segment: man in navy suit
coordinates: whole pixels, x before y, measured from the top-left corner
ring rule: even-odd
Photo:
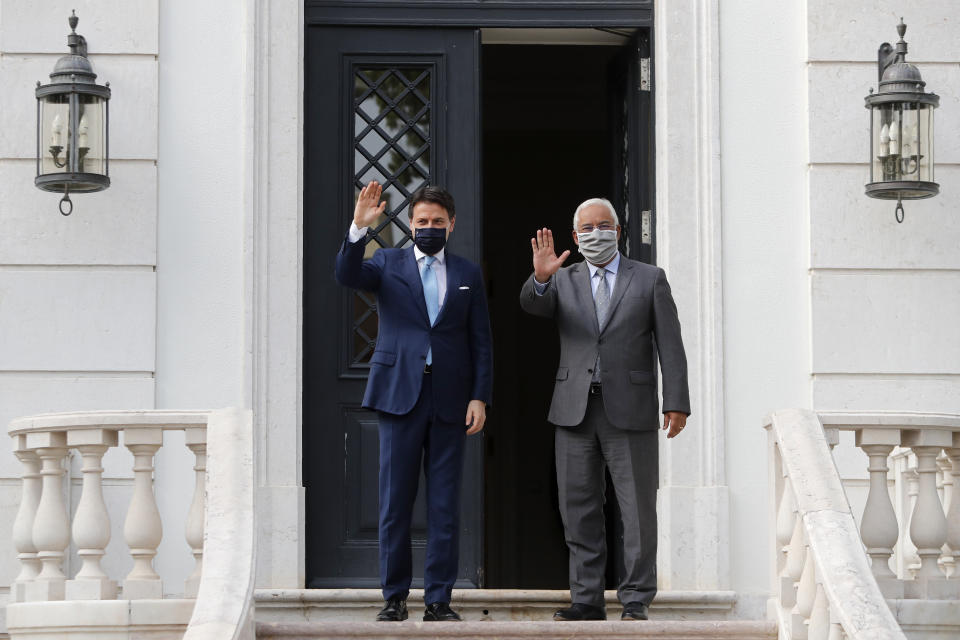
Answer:
[[[407,619],[406,601],[412,578],[410,526],[422,460],[426,484],[428,528],[424,574],[426,621],[461,620],[449,605],[458,570],[459,536],[459,504],[465,436],[482,430],[492,390],[492,348],[486,294],[479,266],[444,249],[455,222],[454,198],[440,187],[427,186],[413,194],[409,208],[414,246],[403,249],[381,249],[365,262],[366,229],[377,221],[387,204],[380,202],[382,187],[374,180],[360,191],[351,227],[336,260],[336,279],[342,285],[378,294],[379,331],[362,406],[379,412],[379,561],[385,605],[376,618],[384,622]]]

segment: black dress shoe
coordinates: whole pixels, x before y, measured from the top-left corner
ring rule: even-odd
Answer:
[[[425,613],[423,619],[425,621],[462,621],[461,617],[449,607],[449,603],[441,602],[436,602],[426,606]]]
[[[572,621],[595,620],[606,620],[606,614],[604,609],[581,603],[575,603],[570,607],[556,611],[553,617],[554,621]]]
[[[621,620],[648,620],[648,605],[640,602],[624,603]]]
[[[408,619],[408,612],[405,600],[398,598],[386,600],[385,605],[376,618],[377,621],[402,621]]]

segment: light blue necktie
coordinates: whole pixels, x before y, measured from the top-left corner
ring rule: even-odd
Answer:
[[[421,273],[421,277],[428,315],[431,326],[434,324],[439,310],[439,300],[438,285],[435,271],[431,268],[436,259],[433,255],[424,257],[424,267]],[[432,364],[432,346],[428,351],[426,359],[426,364]]]

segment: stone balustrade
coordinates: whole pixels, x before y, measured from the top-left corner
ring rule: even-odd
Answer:
[[[779,625],[779,637],[784,640],[904,640],[906,636],[888,606],[868,563],[855,522],[830,452],[830,446],[837,442],[835,431],[825,431],[816,414],[808,410],[792,409],[772,413],[765,421],[768,437],[773,524],[771,531],[777,561],[771,563],[773,592],[769,610]],[[885,531],[878,534],[881,545],[888,539]]]
[[[855,433],[855,444],[867,455],[870,484],[860,528],[862,542],[871,560],[872,571],[883,594],[889,599],[960,600],[960,580],[951,579],[960,551],[960,500],[952,499],[954,477],[960,476],[960,416],[940,414],[875,412],[868,413],[824,412],[819,417],[829,441],[838,442],[840,430]],[[891,499],[890,477],[895,498]]]
[[[74,637],[180,639],[194,625],[193,638],[251,637],[249,616],[253,581],[253,499],[252,426],[249,411],[233,410],[213,411],[116,411],[46,414],[14,420],[7,431],[14,441],[14,452],[23,465],[22,499],[13,530],[21,571],[11,586],[6,627],[12,639],[50,640]],[[154,489],[154,458],[163,444],[163,433],[172,430],[185,431],[185,444],[194,456],[192,500],[183,502],[187,512],[185,537],[195,561],[195,570],[185,581],[182,598],[164,598],[163,583],[153,565],[164,531]],[[104,572],[101,562],[111,537],[111,524],[102,489],[103,456],[120,442],[133,456],[133,488],[122,531],[134,566],[119,582]],[[64,462],[72,449],[82,458],[82,492],[70,523],[64,493]],[[211,534],[205,527],[218,529],[211,533],[230,550],[241,550],[243,558],[230,555],[217,563],[204,589],[204,547]],[[207,456],[208,422],[211,439],[219,449],[216,491],[207,488]],[[64,573],[65,553],[72,542],[82,565],[71,577]],[[225,584],[238,602],[220,603]],[[199,618],[194,610],[205,592],[207,601]]]
[[[115,600],[121,590],[124,600],[162,599],[162,580],[152,566],[162,537],[163,529],[153,485],[154,458],[163,443],[163,431],[173,429],[186,431],[186,441],[197,459],[195,488],[187,522],[187,540],[196,556],[197,569],[184,586],[184,596],[195,598],[202,566],[204,479],[208,411],[114,411],[38,415],[13,421],[7,429],[15,444],[14,451],[23,466],[23,496],[14,526],[14,539],[22,569],[11,587],[10,603],[68,600]],[[133,492],[122,531],[134,564],[119,586],[100,566],[112,533],[102,487],[102,458],[109,448],[118,446],[122,435],[122,443],[133,455]],[[82,457],[82,489],[71,526],[68,517],[63,487],[64,461],[72,448]],[[71,579],[62,570],[66,550],[72,540],[83,565]]]

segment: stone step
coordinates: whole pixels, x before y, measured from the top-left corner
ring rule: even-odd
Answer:
[[[759,621],[652,621],[555,622],[523,621],[514,622],[468,621],[457,623],[446,623],[405,621],[401,623],[355,622],[274,623],[257,622],[256,634],[257,640],[307,640],[364,638],[377,640],[443,638],[478,638],[494,640],[525,640],[533,638],[545,640],[562,640],[572,638],[615,640],[631,640],[655,637],[659,640],[704,640],[719,639],[752,640],[776,640],[777,628],[773,622]]]
[[[371,622],[383,604],[380,589],[264,589],[255,592],[256,618],[258,622],[271,623],[337,622]],[[478,589],[454,589],[451,605],[466,621],[500,622],[527,621],[552,622],[552,615],[557,609],[570,606],[570,595],[568,590]],[[650,608],[651,621],[696,621],[715,622],[730,619],[737,594],[731,591],[660,591]],[[411,617],[419,618],[423,611],[423,591],[415,588],[407,598]],[[614,590],[605,593],[608,617],[612,620],[619,619],[620,607]]]

